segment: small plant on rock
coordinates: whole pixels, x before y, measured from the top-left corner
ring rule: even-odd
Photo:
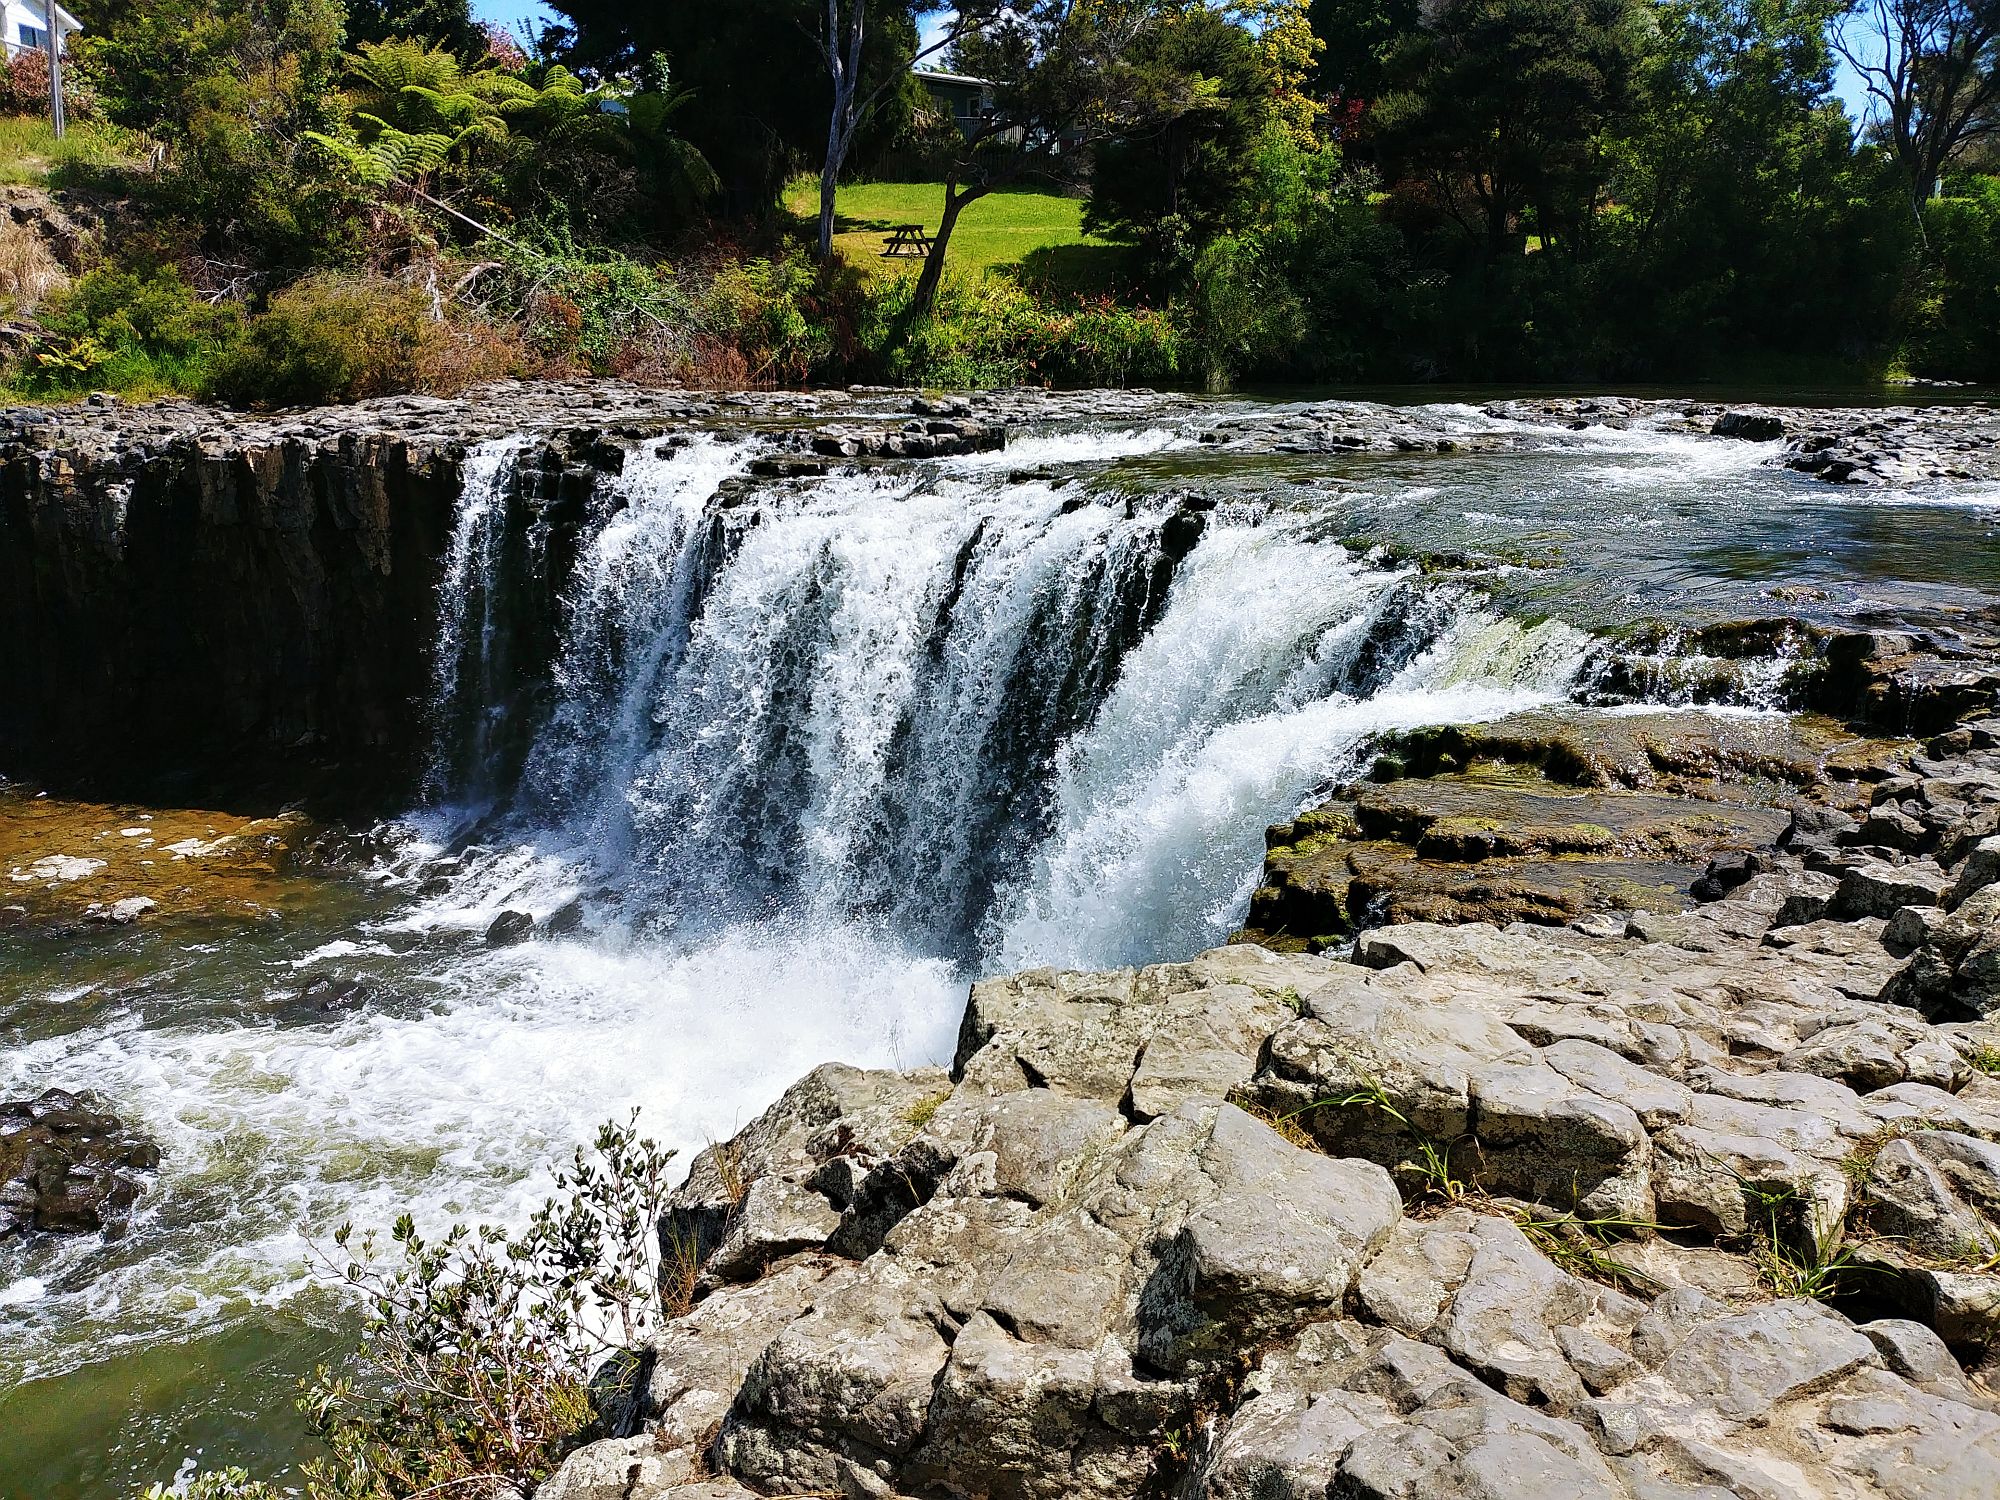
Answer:
[[[913,1135],[929,1124],[941,1106],[950,1096],[949,1091],[942,1090],[923,1095],[914,1101],[902,1111],[902,1119],[911,1127]]]
[[[1574,1276],[1597,1280],[1624,1289],[1651,1292],[1659,1289],[1655,1279],[1608,1253],[1617,1242],[1639,1234],[1657,1232],[1661,1226],[1649,1221],[1606,1216],[1584,1217],[1571,1213],[1553,1213],[1525,1206],[1511,1210],[1514,1220],[1534,1246],[1551,1261]]]
[[[1477,1191],[1476,1184],[1455,1174],[1451,1166],[1451,1155],[1458,1142],[1440,1142],[1422,1130],[1398,1107],[1380,1082],[1364,1073],[1362,1088],[1332,1102],[1338,1107],[1365,1107],[1384,1113],[1411,1134],[1415,1143],[1415,1157],[1402,1163],[1398,1170],[1409,1173],[1415,1180],[1419,1197],[1433,1198],[1451,1206],[1463,1202]]]
[[[252,1479],[247,1471],[238,1466],[223,1469],[204,1471],[190,1478],[184,1477],[172,1485],[157,1483],[151,1485],[140,1495],[139,1500],[279,1500],[281,1492],[265,1482]]]
[[[1758,1214],[1756,1261],[1762,1277],[1779,1296],[1826,1300],[1842,1291],[1845,1277],[1864,1268],[1856,1264],[1853,1247],[1844,1244],[1846,1226],[1844,1222],[1822,1232],[1806,1223],[1803,1234],[1788,1231],[1787,1221],[1806,1217],[1806,1202],[1797,1187],[1788,1184],[1775,1188],[1762,1188],[1738,1176],[1738,1182]]]

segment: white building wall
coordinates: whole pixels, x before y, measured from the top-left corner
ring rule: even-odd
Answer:
[[[50,29],[49,17],[50,7],[46,0],[0,0],[0,16],[4,16],[4,40],[7,56],[11,58],[34,46],[45,48]],[[59,4],[54,6],[54,11],[66,41],[81,26]]]

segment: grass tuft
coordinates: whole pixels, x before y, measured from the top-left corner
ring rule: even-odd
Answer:
[[[949,1090],[942,1090],[922,1096],[903,1109],[901,1117],[911,1128],[913,1134],[923,1129],[933,1119],[941,1105],[951,1096]]]

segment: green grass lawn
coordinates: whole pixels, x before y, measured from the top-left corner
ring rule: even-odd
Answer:
[[[948,266],[957,273],[999,271],[1070,290],[1102,291],[1115,279],[1126,255],[1125,248],[1086,233],[1082,227],[1083,200],[1041,191],[998,191],[974,202],[962,212],[948,247]],[[942,214],[944,187],[934,183],[856,183],[840,188],[836,202],[835,248],[868,274],[886,276],[921,267],[921,258],[884,257],[882,252],[897,224],[922,224],[927,234],[936,232]],[[817,178],[801,177],[787,187],[786,208],[810,224],[817,214]]]

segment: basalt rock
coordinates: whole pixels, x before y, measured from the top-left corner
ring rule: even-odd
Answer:
[[[32,1231],[123,1233],[131,1209],[160,1158],[157,1146],[114,1116],[63,1090],[50,1089],[34,1100],[0,1103],[0,1238]]]
[[[1936,479],[1992,479],[2000,476],[2000,417],[1989,402],[1870,408],[1725,407],[1705,402],[1598,397],[1594,398],[1542,398],[1495,402],[1484,408],[1488,415],[1515,422],[1637,428],[1758,441],[1785,439],[1782,462],[1787,467],[1833,484],[1891,484]]]
[[[502,641],[485,711],[501,726],[532,723],[547,686],[565,589],[601,478],[620,473],[630,453],[700,432],[763,436],[781,463],[909,462],[1001,446],[1015,422],[1070,419],[1159,400],[1145,393],[1103,393],[1104,400],[1007,392],[970,398],[948,415],[921,411],[915,392],[697,394],[607,382],[492,385],[455,400],[407,396],[260,417],[179,401],[129,406],[107,397],[58,411],[16,407],[0,414],[0,758],[10,773],[94,798],[227,799],[268,807],[308,796],[350,811],[405,806],[430,739],[423,706],[432,685],[437,598],[469,449],[517,433],[523,446],[503,474],[505,616],[490,623]],[[505,735],[493,751],[501,775],[526,747]]]
[[[556,1497],[827,1493],[898,1497],[1435,1496],[1754,1494],[1777,1473],[1800,1495],[1956,1497],[2000,1486],[2000,1400],[1958,1360],[1983,1358],[2000,1316],[1959,1244],[2000,1208],[2000,1094],[1966,1061],[1972,1039],[1863,997],[1895,964],[1887,953],[1762,942],[1747,914],[1774,912],[1773,867],[1688,916],[1673,941],[1542,928],[1413,924],[1376,929],[1347,961],[1234,946],[1182,963],[1094,974],[1035,971],[974,986],[950,1074],[817,1070],[736,1139],[699,1157],[670,1218],[708,1246],[694,1308],[657,1339],[640,1434],[587,1446],[541,1492]],[[1774,1289],[1756,1267],[1845,1236],[1884,1280],[1862,1318]],[[1935,1326],[1881,1316],[1885,1301]]]
[[[1804,720],[1720,721],[1699,713],[1626,715],[1571,710],[1534,712],[1478,727],[1423,731],[1390,738],[1381,748],[1372,782],[1347,788],[1326,804],[1268,832],[1264,879],[1253,896],[1245,936],[1289,948],[1323,946],[1371,925],[1402,922],[1525,921],[1561,925],[1601,911],[1676,912],[1726,893],[1715,857],[1726,852],[1745,862],[1728,889],[1751,878],[1748,851],[1780,841],[1797,823],[1800,798],[1862,807],[1890,749],[1826,723]]]

